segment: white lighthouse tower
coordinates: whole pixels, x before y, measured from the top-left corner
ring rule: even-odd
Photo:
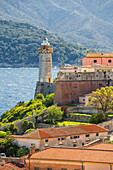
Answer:
[[[51,83],[53,82],[52,79],[52,59],[53,47],[52,49],[49,42],[48,44],[48,40],[46,37],[38,50],[39,56],[39,82],[47,82]]]
[[[41,93],[45,96],[51,93],[54,93],[55,91],[55,84],[53,83],[52,76],[52,57],[53,49],[50,45],[50,43],[48,43],[48,39],[46,37],[38,50],[39,56],[39,81],[37,81],[35,92],[35,97],[39,94],[37,93]]]

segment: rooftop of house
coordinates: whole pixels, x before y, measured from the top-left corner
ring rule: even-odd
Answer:
[[[95,57],[94,58],[96,57],[97,58],[104,57],[102,58],[107,58],[111,57],[112,58],[113,57],[113,53],[105,53],[101,52],[103,53],[88,53],[87,56],[89,58]]]
[[[51,128],[37,129],[26,134],[22,135],[13,135],[15,139],[16,138],[30,138],[35,139],[46,138],[50,138],[59,137],[66,136],[77,135],[91,133],[103,132],[107,132],[108,130],[99,126],[95,125],[81,125],[79,126],[73,126],[67,127]]]
[[[105,150],[92,149],[78,148],[63,148],[53,147],[51,148],[50,148],[40,151],[33,153],[35,154],[30,155],[30,158],[34,159],[49,160],[58,160],[62,161],[60,160],[67,161],[75,161],[92,162],[108,163],[112,163],[113,161],[113,151]],[[27,158],[28,158],[28,154],[27,156],[24,157]]]
[[[23,170],[26,168],[24,167],[20,167],[15,165],[15,164],[10,163],[6,163],[2,166],[0,166],[0,170]],[[3,168],[4,169],[2,169],[2,168]]]
[[[94,149],[107,150],[112,150],[113,152],[113,144],[109,143],[98,143],[91,146],[88,146],[88,148]]]

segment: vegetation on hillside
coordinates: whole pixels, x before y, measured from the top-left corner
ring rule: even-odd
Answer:
[[[0,15],[1,19],[5,19],[20,22],[29,23],[31,24],[47,30],[61,36],[70,42],[79,43],[83,44],[84,46],[92,48],[96,48],[111,51],[113,50],[113,1],[111,0],[89,0],[45,0],[47,1],[39,0],[35,0],[29,1],[21,0],[15,1],[17,0],[3,0],[1,1],[0,10]]]
[[[10,110],[8,110],[1,115],[1,119],[0,122],[3,123],[9,123],[23,119],[37,114],[44,110],[48,105],[49,97],[50,99],[49,105],[52,105],[53,104],[54,94],[50,94],[46,96],[46,98],[44,98],[44,96],[42,94],[38,94],[36,98],[32,100],[24,102],[25,101],[21,101],[17,103],[15,107],[14,107]],[[30,127],[33,128],[33,127],[34,126]]]
[[[5,66],[9,65],[16,66],[37,66],[38,64],[38,49],[43,41],[44,38],[47,37],[50,43],[53,47],[53,65],[55,65],[59,66],[65,63],[76,64],[76,61],[80,62],[78,63],[80,66],[81,62],[81,58],[86,55],[87,55],[88,52],[92,52],[95,50],[89,49],[88,49],[79,44],[77,45],[72,44],[65,41],[63,39],[53,35],[42,29],[38,29],[37,27],[22,23],[18,23],[10,21],[6,21],[0,20],[0,60],[1,66]]]

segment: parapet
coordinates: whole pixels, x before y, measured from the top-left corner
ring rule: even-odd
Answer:
[[[81,81],[85,80],[83,81],[92,80],[113,80],[113,72],[60,72],[62,71],[58,72],[57,77],[57,81]]]

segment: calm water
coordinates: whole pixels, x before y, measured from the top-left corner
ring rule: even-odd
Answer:
[[[11,109],[13,107],[20,101],[26,101],[34,98],[34,94],[37,80],[38,80],[38,68],[0,68],[0,114],[7,110]],[[57,75],[58,69],[53,69],[53,79],[58,76]]]

